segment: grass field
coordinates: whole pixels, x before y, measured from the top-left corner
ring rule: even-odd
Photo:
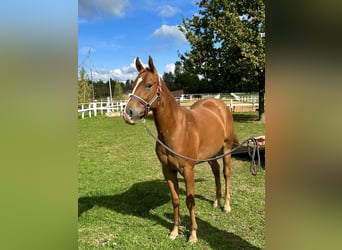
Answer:
[[[79,210],[78,221],[79,249],[235,249],[265,249],[265,177],[264,162],[261,170],[257,176],[252,176],[249,171],[250,162],[248,158],[232,158],[231,203],[232,211],[226,215],[219,208],[213,209],[212,204],[215,194],[214,180],[209,165],[204,163],[197,165],[195,169],[196,182],[195,186],[196,194],[196,217],[198,225],[198,242],[192,245],[187,243],[190,226],[189,214],[185,204],[185,192],[184,181],[179,174],[180,192],[181,233],[177,239],[172,241],[167,236],[172,226],[173,212],[168,188],[162,174],[159,162],[154,152],[155,141],[145,132],[141,122],[134,126],[126,125],[122,118],[107,118],[105,115],[78,120],[78,143],[79,165],[78,175],[79,191],[78,206]],[[240,140],[253,136],[264,134],[264,124],[257,122],[257,113],[238,113],[233,115],[235,120],[235,132]],[[155,131],[153,121],[148,118],[147,123],[151,129]]]

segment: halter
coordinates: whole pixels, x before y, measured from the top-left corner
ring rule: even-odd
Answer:
[[[144,114],[144,118],[146,118],[148,114],[150,108],[153,103],[159,98],[161,88],[160,79],[160,75],[158,78],[158,85],[155,93],[153,97],[147,102],[145,100],[138,96],[133,93],[131,94],[129,94],[129,101],[133,98],[143,105],[145,108]]]

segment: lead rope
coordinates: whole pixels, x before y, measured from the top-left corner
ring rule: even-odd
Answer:
[[[251,174],[255,176],[257,173],[258,171],[259,173],[261,163],[260,162],[260,157],[259,146],[255,138],[254,137],[250,137],[254,139],[253,140],[254,147],[249,146],[250,141],[249,139],[247,143],[248,153],[251,159],[251,164],[250,168]],[[255,163],[255,154],[257,151],[258,159],[258,165],[256,168]],[[252,148],[252,153],[251,151]]]
[[[145,129],[151,137],[164,147],[164,148],[175,155],[184,159],[192,161],[196,163],[206,162],[219,159],[229,154],[231,154],[239,148],[243,146],[243,145],[247,143],[248,153],[251,158],[251,162],[250,171],[253,176],[255,176],[260,169],[261,162],[260,159],[259,145],[254,137],[250,137],[246,139],[241,143],[237,146],[221,155],[212,158],[202,159],[196,159],[182,155],[182,154],[178,153],[169,147],[165,144],[157,137],[153,134],[146,124],[146,122],[144,118],[142,120]],[[255,163],[255,154],[257,151],[258,161],[258,165],[256,168]],[[249,142],[253,142],[254,146],[250,146]]]

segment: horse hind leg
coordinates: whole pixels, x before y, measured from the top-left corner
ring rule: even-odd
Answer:
[[[230,200],[230,185],[231,167],[231,155],[229,154],[223,158],[223,162],[224,168],[223,166],[223,171],[225,182],[225,201],[223,209],[223,211],[227,213],[231,211]]]
[[[216,159],[208,162],[211,167],[215,180],[216,195],[215,199],[213,203],[213,207],[215,207],[215,208],[219,206],[221,207],[220,201],[222,196],[221,186],[220,177],[220,166]]]
[[[225,201],[223,209],[223,211],[227,213],[231,211],[230,200],[230,188],[231,166],[231,154],[229,153],[223,157],[223,171],[225,182]],[[225,138],[223,146],[223,151],[224,153],[231,152],[232,146],[237,146],[239,143],[237,138],[234,132],[234,127],[233,118],[231,113],[229,109],[227,107],[226,126],[226,131],[227,135]]]
[[[191,222],[191,230],[188,242],[191,243],[195,243],[197,240],[197,228],[198,228],[195,216],[195,194],[194,185],[195,181],[194,176],[193,165],[186,165],[184,168],[184,177],[186,188],[186,204],[189,211]]]

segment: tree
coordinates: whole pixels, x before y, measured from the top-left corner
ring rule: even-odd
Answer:
[[[113,99],[116,100],[122,100],[123,98],[123,89],[120,83],[121,82],[115,82],[114,92]]]
[[[175,62],[175,78],[174,82],[176,86],[178,86],[179,89],[183,89],[185,93],[198,93],[203,91],[200,89],[199,80],[198,76],[192,73],[185,70],[180,61]]]
[[[265,7],[264,0],[202,0],[197,3],[199,7],[199,14],[194,16],[190,19],[187,18],[183,19],[183,25],[178,28],[185,34],[186,38],[190,44],[191,51],[179,55],[185,70],[194,74],[203,76],[208,84],[221,86],[225,82],[230,85],[232,83],[236,86],[248,86],[252,89],[259,89],[259,96],[264,95],[265,59],[265,41],[264,37],[265,27]],[[260,105],[259,116],[264,112],[264,107]]]
[[[79,74],[78,87],[78,103],[86,103],[91,101],[92,92],[92,88],[87,77],[84,67],[83,66],[80,70]]]
[[[165,82],[167,86],[171,91],[176,90],[177,90],[177,88],[174,83],[175,79],[175,77],[173,73],[171,72],[164,72],[163,77],[162,77],[164,82]]]
[[[123,92],[129,91],[133,89],[132,88],[133,80],[126,80],[126,82],[123,87]]]

